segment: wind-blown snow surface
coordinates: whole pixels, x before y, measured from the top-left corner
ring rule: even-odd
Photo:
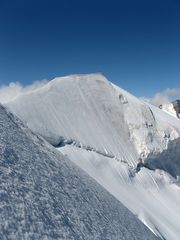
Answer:
[[[179,240],[180,232],[180,190],[178,182],[179,170],[175,169],[179,166],[180,157],[178,147],[174,147],[170,142],[174,140],[179,144],[180,128],[180,120],[174,117],[153,106],[147,104],[109,82],[105,77],[99,74],[92,74],[90,75],[77,75],[60,78],[55,79],[40,89],[27,94],[25,94],[6,104],[7,107],[18,116],[35,132],[41,135],[53,145],[57,147],[73,161],[95,179],[133,212],[155,233],[163,238],[170,240]],[[163,159],[161,153],[166,155],[165,164],[163,164]],[[157,158],[158,164],[154,164]]]
[[[78,167],[39,137],[35,135],[10,113],[0,106],[0,207],[0,239],[69,239],[104,239],[118,239],[138,239],[154,240],[157,239],[146,226],[141,223],[134,215],[117,200]]]

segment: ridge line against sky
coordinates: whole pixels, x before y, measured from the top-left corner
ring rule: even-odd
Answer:
[[[22,94],[30,93],[32,91],[42,87],[46,85],[49,81],[44,79],[43,80],[37,81],[35,81],[28,85],[23,85],[19,82],[12,82],[7,85],[1,86],[0,89],[0,103],[4,103],[10,101],[14,99]],[[167,104],[173,100],[177,99],[180,95],[180,88],[168,88],[164,90],[165,91],[155,93],[151,98],[148,98],[144,96],[139,97],[143,100],[146,101],[147,101],[156,106],[158,106],[161,104]]]
[[[103,72],[107,78],[137,96],[144,96],[150,98],[157,92],[161,92],[165,89],[172,88],[179,88],[180,76],[180,0],[153,0],[149,1],[139,0],[135,1],[131,0],[124,1],[120,0],[102,1],[89,0],[85,1],[79,0],[75,1],[71,0],[67,1],[49,0],[1,0],[0,5],[0,86],[7,85],[11,82],[19,82],[23,85],[29,85],[36,79],[52,79],[56,76],[67,75],[77,73]]]

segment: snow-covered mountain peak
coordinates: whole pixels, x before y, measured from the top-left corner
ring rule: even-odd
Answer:
[[[126,156],[126,154],[123,148],[124,142],[119,137],[119,133],[124,134],[124,138],[129,142],[128,129],[124,121],[123,110],[121,107],[122,104],[114,88],[106,78],[100,74],[92,74],[88,75],[75,75],[66,77],[58,78],[49,83],[42,88],[35,91],[19,97],[6,105],[22,119],[26,122],[31,129],[46,138],[51,143],[54,145],[59,145],[59,138],[63,137],[69,140],[77,141],[82,145],[91,147],[103,152],[111,154],[118,157],[119,147]],[[131,152],[137,153],[136,152],[133,146]]]
[[[179,187],[178,179],[180,172],[179,162],[180,156],[179,147],[180,128],[179,119],[167,113],[156,107],[144,102],[122,89],[109,82],[103,75],[99,74],[73,75],[55,79],[37,90],[20,96],[6,104],[7,108],[9,109],[28,125],[34,132],[42,136],[50,143],[57,148],[83,169],[125,205],[134,213],[155,233],[163,238],[170,240],[179,240],[180,228],[177,220],[180,213],[180,208],[173,203],[179,203]]]
[[[13,112],[23,119],[32,130],[41,135],[53,145],[57,147],[62,137],[68,140],[76,141],[83,146],[91,147],[103,153],[111,155],[118,159],[129,162],[129,164],[135,166],[139,158],[143,158],[147,156],[150,151],[162,151],[166,146],[167,142],[166,135],[171,139],[178,137],[179,131],[176,123],[172,125],[166,115],[166,122],[158,119],[158,110],[141,101],[124,90],[112,84],[101,74],[82,74],[56,78],[41,88],[21,96],[6,104],[10,109]]]

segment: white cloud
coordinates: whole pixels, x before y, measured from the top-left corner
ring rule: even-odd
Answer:
[[[178,98],[180,94],[180,88],[169,88],[167,89],[162,92],[156,93],[152,99],[150,101],[152,104],[157,105],[157,106],[161,104],[165,104],[171,102],[173,97],[177,96]]]
[[[175,97],[178,98],[180,98],[180,88],[168,88],[164,90],[164,91],[156,93],[152,98],[148,98],[142,97],[141,99],[150,103],[156,106],[158,106],[162,104],[167,104],[171,102]]]
[[[0,103],[4,103],[9,101],[13,99],[22,94],[29,92],[45,85],[48,81],[46,80],[43,80],[39,81],[35,81],[31,84],[26,86],[24,86],[18,82],[11,82],[9,85],[0,87]]]

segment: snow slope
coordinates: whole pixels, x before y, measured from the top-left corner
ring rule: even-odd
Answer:
[[[175,180],[161,170],[151,171],[146,168],[142,168],[139,172],[134,174],[134,171],[125,164],[127,163],[121,163],[112,159],[100,155],[92,151],[88,151],[84,149],[80,149],[73,146],[68,145],[59,149],[59,150],[70,158],[74,162],[88,173],[110,192],[135,214],[155,233],[159,236],[164,237],[164,239],[179,239],[180,229],[179,231],[180,225],[179,221],[180,211],[179,203],[180,201],[180,189]]]
[[[79,168],[47,143],[41,138],[35,135],[16,118],[4,108],[0,105],[0,207],[0,239],[65,239],[104,239],[129,239],[136,240],[140,239],[153,240],[158,239],[127,209],[117,200]]]
[[[180,123],[178,119],[166,113],[159,109],[144,102],[133,96],[124,90],[117,87],[100,74],[92,74],[88,75],[75,75],[54,79],[42,88],[23,95],[5,105],[18,116],[35,132],[39,134],[65,154],[74,162],[82,168],[125,205],[134,213],[155,233],[165,239],[172,240],[179,240],[180,232],[180,225],[178,222],[180,214],[180,190],[178,182],[180,154],[178,148],[174,146],[179,144],[180,128]],[[178,144],[170,144],[173,140]],[[163,159],[165,153],[165,165]]]

